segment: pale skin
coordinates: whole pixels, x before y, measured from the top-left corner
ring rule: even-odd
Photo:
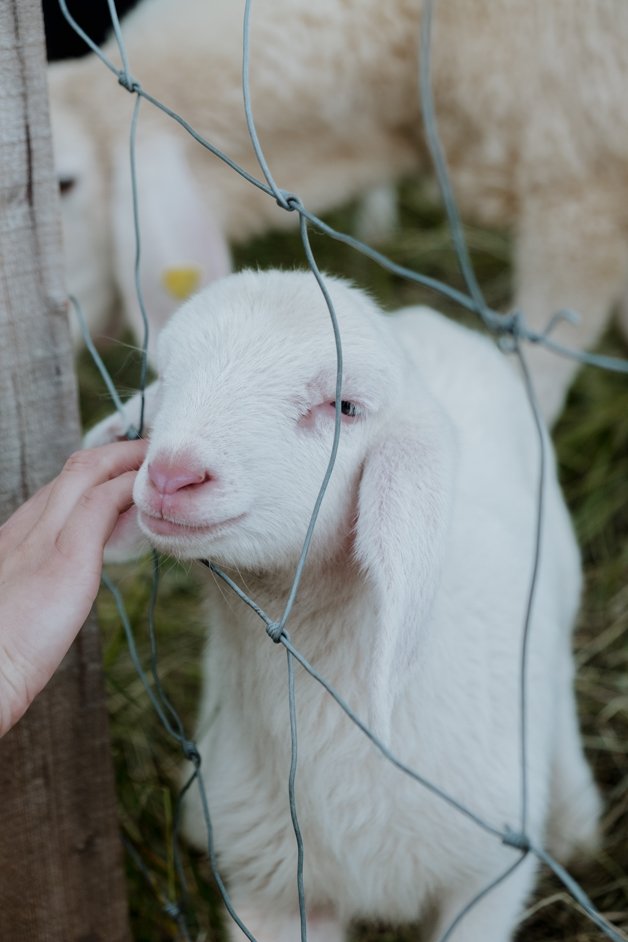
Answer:
[[[88,616],[100,583],[104,547],[121,515],[131,507],[133,482],[145,455],[146,442],[116,442],[76,453],[69,458],[60,474],[25,503],[0,527],[0,735],[6,733],[21,717],[52,676]]]

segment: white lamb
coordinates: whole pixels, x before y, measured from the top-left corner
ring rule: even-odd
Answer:
[[[288,628],[293,643],[404,762],[498,830],[520,828],[521,798],[519,683],[523,622],[533,563],[540,445],[522,384],[492,343],[425,308],[412,308],[387,318],[366,295],[341,280],[328,279],[343,343],[342,423],[338,455]],[[271,272],[227,276],[184,304],[161,334],[158,352],[160,378],[147,395],[152,439],[134,490],[140,531],[158,550],[188,559],[208,558],[224,567],[273,620],[281,617],[331,447],[335,417],[335,348],[327,308],[311,274]],[[323,689],[299,669],[296,690],[299,751],[296,796],[305,847],[305,886],[310,942],[340,942],[353,917],[425,921],[425,941],[436,942],[470,898],[517,860],[518,853],[387,762]],[[204,691],[197,732],[219,860],[237,911],[259,942],[296,942],[300,938],[296,886],[296,847],[287,803],[290,740],[285,652],[268,639],[262,620],[208,573],[211,631],[205,659]],[[580,744],[572,686],[571,631],[581,591],[578,551],[546,439],[547,459],[542,543],[528,654],[528,835],[564,859],[595,846],[600,801]],[[451,938],[459,942],[507,942],[536,877],[531,856],[471,911]],[[128,418],[136,422],[137,400],[130,401],[127,418],[109,417],[87,437],[92,445],[123,435]],[[206,839],[200,800],[191,798],[186,833],[202,848]],[[128,555],[136,547],[139,532],[129,518],[114,539]]]
[[[553,336],[577,348],[593,345],[623,293],[628,255],[628,7],[624,0],[440,0],[435,14],[433,83],[440,130],[463,213],[484,223],[515,227],[514,304],[522,308],[531,327],[541,331],[558,308],[572,308],[581,313],[580,326],[562,325]],[[297,193],[309,209],[322,212],[378,184],[396,180],[428,165],[418,102],[418,42],[422,0],[255,0],[252,7],[251,78],[254,111],[261,141],[278,185]],[[52,113],[58,169],[64,184],[63,210],[68,284],[83,300],[93,325],[100,327],[119,290],[132,322],[138,322],[133,276],[134,253],[128,170],[128,127],[132,100],[99,61],[92,57],[51,68]],[[229,245],[295,219],[204,151],[173,122],[144,105],[138,151],[141,213],[144,221],[142,278],[150,317],[157,328],[190,289],[229,271]],[[146,89],[169,104],[236,161],[259,176],[244,120],[241,90],[242,0],[145,0],[123,24],[132,72]],[[532,369],[546,416],[556,418],[576,365],[537,348],[531,354]]]

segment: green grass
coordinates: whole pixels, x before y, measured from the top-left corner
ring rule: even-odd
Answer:
[[[581,372],[555,434],[562,479],[582,548],[587,582],[577,638],[579,704],[587,749],[608,800],[604,848],[596,861],[584,865],[578,876],[597,906],[628,930],[628,646],[625,641],[628,621],[628,384],[625,379],[588,368]],[[143,862],[139,868],[134,855],[127,854],[129,896],[134,938],[139,942],[162,942],[181,938],[173,919],[164,912],[163,900],[177,892],[172,841],[172,822],[179,771],[179,752],[163,732],[131,664],[118,614],[108,593],[102,592],[98,604],[105,641],[105,662],[122,831]],[[164,560],[156,619],[160,677],[191,733],[199,684],[199,658],[203,643],[202,583],[208,575],[196,565],[186,567]],[[414,185],[402,189],[402,226],[383,250],[398,262],[462,288],[445,221],[430,191]],[[457,317],[459,312],[426,290],[389,274],[346,247],[314,234],[312,245],[321,269],[353,277],[389,309],[412,303],[428,303]],[[588,942],[602,938],[552,878],[544,876],[519,937],[529,942],[553,939]],[[470,229],[467,233],[480,283],[491,306],[505,305],[508,299],[510,246],[506,234]],[[219,903],[204,858],[184,852],[192,939],[222,940]],[[150,561],[112,570],[124,594],[144,664],[148,666],[147,611],[151,587]],[[257,240],[237,252],[237,266],[303,265],[302,249],[296,232]],[[79,367],[84,420],[88,424],[111,410],[100,380],[84,354]],[[120,389],[131,389],[137,381],[137,364],[128,345],[112,342],[102,351]],[[416,932],[375,926],[356,929],[355,942],[409,942],[417,938]],[[619,335],[611,330],[601,348],[624,357],[628,352]],[[340,228],[351,230],[354,211],[350,208],[330,220]]]

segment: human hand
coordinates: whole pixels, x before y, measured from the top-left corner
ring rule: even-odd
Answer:
[[[132,506],[132,489],[136,473],[144,457],[147,442],[134,441],[110,444],[72,454],[57,477],[41,489],[15,512],[0,528],[0,736],[9,730],[22,715],[53,674],[89,614],[100,583],[104,547],[121,515]]]

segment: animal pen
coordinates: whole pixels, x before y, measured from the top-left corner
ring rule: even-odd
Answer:
[[[97,630],[90,621],[56,677],[23,720],[0,745],[4,821],[0,839],[4,851],[0,908],[0,939],[121,941],[130,938],[121,865]],[[78,444],[79,430],[64,291],[61,283],[54,175],[49,144],[42,31],[37,0],[11,0],[0,8],[1,65],[3,76],[2,272],[4,295],[0,321],[2,466],[0,500],[3,519],[33,491],[57,472],[66,456]],[[225,586],[260,616],[260,644],[277,644],[277,656],[285,656],[288,679],[292,761],[286,787],[298,850],[297,885],[301,917],[301,940],[308,939],[302,868],[308,851],[299,826],[296,686],[305,672],[328,693],[381,754],[419,787],[428,789],[513,851],[512,865],[466,907],[441,939],[445,942],[470,909],[503,881],[531,854],[554,873],[596,928],[599,938],[624,939],[622,932],[600,913],[581,886],[526,833],[527,741],[535,733],[526,725],[526,653],[534,639],[528,632],[538,560],[532,560],[528,605],[521,615],[521,685],[514,693],[520,712],[520,770],[522,803],[520,817],[499,828],[398,760],[290,641],[290,617],[318,513],[333,468],[341,430],[342,341],[332,304],[309,237],[313,230],[351,247],[398,277],[423,285],[477,316],[505,350],[520,360],[539,433],[539,494],[536,533],[537,554],[543,518],[543,466],[545,447],[535,395],[526,370],[526,347],[540,343],[598,368],[627,373],[628,364],[615,358],[561,349],[548,333],[536,334],[526,324],[524,311],[498,315],[485,300],[470,259],[439,142],[430,86],[430,19],[433,3],[427,1],[421,37],[421,91],[426,130],[464,282],[464,289],[454,288],[399,264],[322,221],[274,179],[257,137],[249,90],[248,59],[249,16],[255,4],[246,0],[243,28],[243,96],[251,138],[262,174],[255,178],[234,163],[134,79],[112,0],[108,0],[122,64],[121,70],[94,47],[112,73],[112,95],[129,93],[136,98],[130,133],[130,161],[137,244],[136,271],[141,308],[141,245],[134,147],[143,107],[159,107],[208,150],[207,159],[220,159],[298,219],[303,255],[325,299],[337,348],[336,421],[327,474],[323,480],[287,606],[278,620],[259,608],[255,599],[211,561],[202,561]],[[198,754],[175,709],[176,694],[165,695],[154,639],[149,672],[142,667],[122,595],[110,576],[105,576],[127,636],[131,658],[161,724],[194,768],[179,797],[192,788],[203,790],[203,773]],[[172,922],[173,938],[192,939],[178,836],[178,798],[171,828],[174,880],[158,895]],[[211,810],[205,803],[208,854],[216,883],[229,912],[250,942],[258,942],[233,908],[212,847]],[[122,408],[115,387],[98,360],[115,405]],[[146,382],[145,335],[140,385]],[[156,588],[148,618],[152,633]]]

